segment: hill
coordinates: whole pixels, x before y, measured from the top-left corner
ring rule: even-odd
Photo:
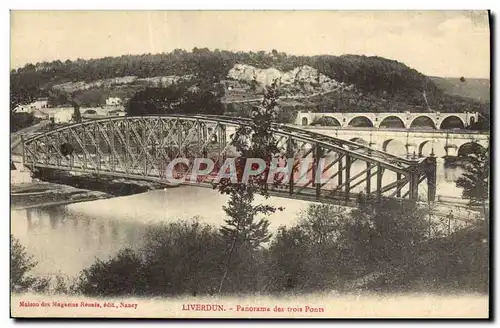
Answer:
[[[301,108],[314,111],[435,111],[474,111],[489,112],[489,106],[476,100],[458,96],[451,92],[452,88],[441,80],[432,79],[400,62],[374,56],[345,55],[339,56],[294,56],[274,50],[270,52],[235,52],[193,48],[192,52],[177,50],[167,54],[109,57],[98,59],[29,64],[11,72],[11,109],[20,103],[28,102],[39,96],[48,97],[51,105],[55,106],[67,103],[75,99],[84,107],[88,104],[94,106],[102,104],[107,96],[131,98],[138,92],[147,88],[163,88],[176,84],[211,85],[223,90],[223,101],[230,111],[239,111],[248,107],[262,96],[262,89],[275,78],[281,79],[282,105],[293,109]]]
[[[454,95],[474,99],[481,102],[488,103],[490,102],[490,79],[466,78],[463,79],[459,78],[454,78],[436,77],[432,76],[431,79],[437,86],[447,94]]]

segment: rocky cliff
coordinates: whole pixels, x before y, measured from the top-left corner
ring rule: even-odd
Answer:
[[[318,72],[318,70],[309,66],[305,66],[297,67],[291,71],[283,72],[275,68],[260,69],[246,64],[235,64],[229,72],[227,76],[229,79],[251,83],[254,81],[261,87],[271,84],[277,78],[280,82],[281,86],[285,88],[298,87],[304,91],[313,92],[344,91],[350,91],[354,90],[354,85],[349,85],[330,78]]]
[[[77,82],[71,82],[55,85],[51,88],[55,90],[59,90],[70,93],[72,92],[86,90],[94,88],[108,88],[117,87],[121,85],[128,85],[132,84],[143,85],[149,87],[153,87],[166,86],[190,79],[192,76],[188,75],[182,76],[177,76],[159,76],[144,78],[139,78],[136,76],[129,76],[106,79],[102,79],[90,82],[79,81]]]

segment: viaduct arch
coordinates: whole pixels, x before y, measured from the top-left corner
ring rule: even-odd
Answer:
[[[370,113],[361,113],[357,112],[347,113],[326,113],[298,112],[295,124],[303,126],[307,126],[314,122],[322,122],[326,117],[334,119],[330,122],[337,122],[342,128],[359,127],[371,127],[380,129],[387,128],[391,128],[408,129],[417,128],[441,130],[449,130],[464,129],[478,121],[479,114],[475,112],[444,113],[438,112],[410,112],[398,113],[392,112]],[[323,126],[327,126],[330,124],[318,124]]]

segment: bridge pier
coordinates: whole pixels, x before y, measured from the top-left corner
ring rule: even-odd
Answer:
[[[379,164],[377,164],[377,184],[376,191],[377,201],[379,202],[381,201],[382,191],[381,193],[382,187],[383,178],[384,168]]]
[[[411,174],[410,172],[409,194],[409,198],[416,201],[418,198],[418,184],[419,176],[417,173],[413,172]]]
[[[426,172],[428,196],[428,201],[431,202],[435,201],[436,196],[437,174],[437,158],[434,156],[432,156],[427,158],[428,164],[427,162]]]
[[[408,143],[406,144],[407,154],[407,158],[409,159],[416,158],[417,156],[417,145],[412,143]]]
[[[458,154],[458,147],[455,145],[446,145],[445,148],[446,154],[447,156],[451,156],[456,157]]]
[[[345,195],[345,200],[347,204],[349,201],[349,197],[351,189],[350,188],[350,181],[351,177],[350,176],[351,162],[351,158],[347,153],[346,156],[346,165],[345,169],[346,173]]]
[[[366,176],[366,191],[367,195],[369,195],[371,191],[371,178],[372,176],[371,171],[371,167],[370,163],[367,162],[366,165],[367,169]]]

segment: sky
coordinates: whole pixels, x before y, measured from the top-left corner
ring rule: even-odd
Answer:
[[[16,68],[29,63],[80,58],[84,59],[137,54],[169,52],[177,48],[190,50],[194,47],[238,51],[276,50],[297,55],[310,55],[327,54],[331,55],[354,54],[383,57],[399,61],[427,75],[449,77],[490,78],[490,41],[487,11],[268,11],[11,11],[11,68]]]

